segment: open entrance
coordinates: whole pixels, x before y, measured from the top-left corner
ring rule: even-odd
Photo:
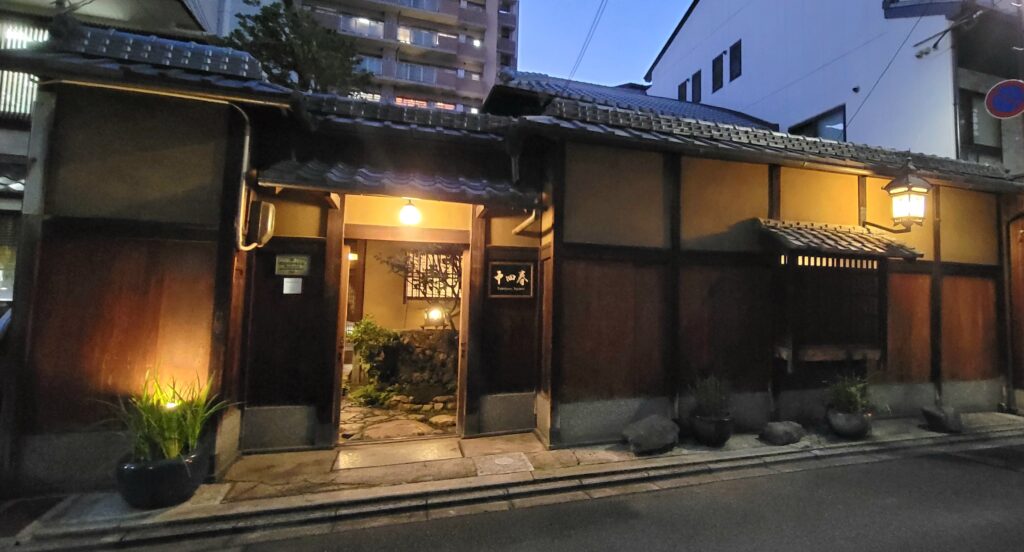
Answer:
[[[472,205],[456,203],[371,196],[347,196],[343,255],[348,268],[342,272],[342,295],[345,326],[344,349],[342,353],[339,443],[361,443],[416,438],[452,436],[457,434],[460,342],[466,338],[460,331],[468,262]]]

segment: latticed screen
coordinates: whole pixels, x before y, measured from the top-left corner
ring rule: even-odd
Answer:
[[[788,263],[793,261],[791,307],[792,323],[805,345],[858,345],[873,346],[881,343],[881,313],[880,296],[884,283],[879,259],[838,257],[821,255],[795,255],[787,259],[784,255],[779,261],[790,270]]]
[[[28,74],[10,71],[0,71],[0,119],[28,120],[36,94],[36,85]],[[0,19],[0,49],[24,49],[35,43],[47,40],[48,34],[47,29],[15,21]]]
[[[461,255],[457,253],[411,251],[406,254],[405,298],[410,299],[453,299],[458,298],[461,284]]]

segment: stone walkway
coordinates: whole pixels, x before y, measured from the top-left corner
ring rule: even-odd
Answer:
[[[347,399],[343,403],[340,418],[339,443],[366,441],[396,440],[418,437],[451,435],[455,433],[456,420],[454,408],[454,398],[446,396],[435,397],[435,401],[425,404],[411,404],[405,397],[399,396],[389,402],[388,408],[380,408],[360,406]]]

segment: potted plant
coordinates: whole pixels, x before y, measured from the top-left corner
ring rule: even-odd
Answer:
[[[205,426],[213,415],[227,406],[210,394],[212,377],[203,383],[199,380],[190,385],[181,385],[174,381],[162,385],[156,377],[147,374],[141,391],[114,404],[115,411],[130,439],[131,451],[119,463],[116,475],[118,489],[122,497],[133,507],[147,509],[171,506],[188,500],[199,487],[209,470],[209,452],[204,444]]]
[[[829,401],[826,414],[826,419],[831,430],[839,436],[848,439],[863,439],[871,430],[868,396],[868,384],[866,378],[855,376],[840,376],[828,389]]]
[[[696,401],[696,407],[691,417],[691,425],[694,436],[698,442],[710,447],[722,447],[730,439],[733,432],[734,423],[729,410],[730,393],[728,388],[728,384],[715,376],[712,375],[698,380],[694,387],[694,394]]]

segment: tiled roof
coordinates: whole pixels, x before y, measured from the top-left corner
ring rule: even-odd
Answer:
[[[971,162],[878,147],[799,136],[775,131],[604,107],[577,101],[555,100],[546,108],[545,115],[522,118],[523,125],[541,128],[552,128],[645,142],[659,142],[699,153],[714,153],[742,158],[758,155],[776,157],[799,161],[856,167],[864,166],[883,173],[900,171],[910,159],[921,173],[942,178],[962,177],[978,181],[984,179],[989,187],[1018,190],[1020,185],[1012,183],[1003,168]]]
[[[369,195],[381,195],[427,199],[503,207],[532,208],[539,206],[540,198],[538,194],[514,188],[508,181],[461,177],[447,177],[434,174],[421,174],[350,166],[342,163],[282,161],[259,173],[260,185],[271,187],[297,188]]]
[[[364,125],[390,126],[394,128],[429,130],[452,134],[486,134],[500,139],[502,133],[515,123],[514,119],[490,114],[475,114],[435,109],[414,108],[382,103],[362,101],[330,94],[306,94],[297,106],[318,120],[337,123],[349,122]]]
[[[872,233],[862,227],[800,222],[783,221],[772,219],[758,219],[762,231],[775,240],[786,250],[840,256],[916,259],[922,255],[917,251],[886,236]]]
[[[675,99],[648,95],[644,87],[634,85],[614,86],[607,86],[552,77],[541,73],[515,72],[506,72],[501,75],[501,80],[491,94],[499,97],[502,93],[502,87],[621,109],[631,110],[646,113],[695,119],[767,129],[776,128],[773,124],[739,112],[698,103],[684,102]],[[489,96],[488,104],[493,103]]]
[[[248,53],[228,48],[129,33],[111,29],[104,29],[82,25],[71,17],[56,17],[51,28],[52,47],[59,51],[147,64],[152,66],[187,70],[261,81],[265,76],[258,60]]]
[[[249,54],[230,49],[92,27],[82,25],[69,18],[61,18],[51,31],[51,39],[36,48],[8,50],[0,50],[0,66],[11,70],[64,78],[101,79],[105,81],[175,87],[202,92],[228,94],[284,104],[288,103],[293,90],[266,81],[258,61]]]

